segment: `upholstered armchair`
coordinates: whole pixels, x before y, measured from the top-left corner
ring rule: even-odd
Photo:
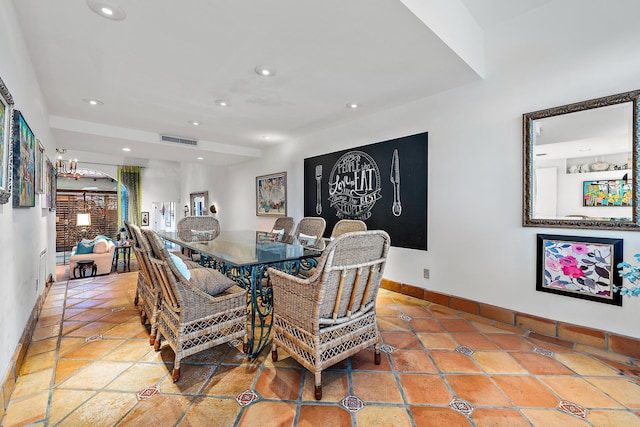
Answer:
[[[277,362],[279,345],[284,347],[293,359],[315,374],[315,398],[319,401],[322,397],[321,374],[323,370],[370,346],[375,346],[375,363],[380,364],[379,335],[376,320],[376,299],[383,273],[390,242],[389,235],[385,231],[376,230],[346,233],[329,243],[319,260],[317,269],[311,277],[304,279],[273,268],[268,269],[273,291],[273,322],[274,334],[272,348],[272,359]]]
[[[188,356],[230,341],[240,338],[244,339],[243,352],[248,350],[246,325],[247,315],[247,294],[245,290],[235,285],[233,281],[216,270],[205,268],[189,270],[180,267],[176,258],[172,259],[162,241],[152,230],[144,229],[143,233],[147,238],[151,246],[150,260],[161,288],[162,297],[158,312],[154,349],[159,352],[163,337],[175,353],[174,366],[172,376],[174,383],[180,379],[180,364],[182,359]]]

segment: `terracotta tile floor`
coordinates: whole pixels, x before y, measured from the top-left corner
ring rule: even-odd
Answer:
[[[384,345],[381,365],[373,364],[373,350],[366,350],[323,373],[323,401],[313,399],[313,377],[281,350],[279,362],[272,363],[267,348],[257,359],[249,360],[236,348],[225,344],[183,360],[181,381],[174,384],[170,379],[174,352],[166,346],[157,354],[148,343],[148,328],[140,324],[137,308],[133,304],[137,271],[79,280],[57,282],[52,286],[1,426],[296,426],[640,426],[640,364],[616,354],[604,359],[602,352],[577,352],[514,333],[514,328],[501,328],[498,323],[469,321],[456,311],[383,290],[379,293],[379,324]]]

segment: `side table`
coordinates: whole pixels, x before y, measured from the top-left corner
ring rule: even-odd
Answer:
[[[79,260],[74,268],[73,273],[73,277],[77,279],[78,278],[82,278],[87,277],[87,271],[89,268],[91,272],[90,276],[95,278],[97,271],[97,266],[94,260]]]
[[[123,242],[125,243],[118,242],[115,248],[114,257],[115,255],[115,270],[117,273],[118,267],[120,254],[122,254],[123,266],[123,271],[127,270],[130,271],[130,265],[131,249],[132,245],[129,241]]]

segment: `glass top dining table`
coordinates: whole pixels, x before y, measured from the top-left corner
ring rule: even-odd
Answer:
[[[297,240],[290,238],[279,240],[278,235],[269,232],[249,230],[225,230],[216,235],[211,231],[176,232],[158,231],[157,233],[161,238],[200,254],[200,265],[217,269],[232,279],[240,286],[248,290],[248,312],[250,320],[248,341],[249,345],[248,356],[252,358],[256,357],[268,342],[271,330],[272,295],[267,269],[273,267],[296,275],[300,270],[313,268],[316,264],[316,259],[323,252],[302,246]]]

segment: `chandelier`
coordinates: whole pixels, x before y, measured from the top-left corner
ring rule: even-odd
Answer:
[[[56,161],[56,171],[58,175],[63,176],[71,176],[77,178],[77,168],[78,160],[74,159],[64,160],[61,155],[66,154],[66,149],[62,149],[56,148],[56,152],[58,153],[58,157]]]

